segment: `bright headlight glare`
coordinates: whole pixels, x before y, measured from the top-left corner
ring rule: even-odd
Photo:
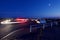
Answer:
[[[35,19],[36,23],[40,23],[40,21],[36,20]]]
[[[7,24],[12,20],[5,20],[0,23],[2,24]]]

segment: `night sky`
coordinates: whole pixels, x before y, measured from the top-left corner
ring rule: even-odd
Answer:
[[[28,18],[32,17],[34,18],[37,17],[41,18],[44,17],[60,17],[60,0],[0,0],[0,17],[27,17],[25,18],[30,17]]]

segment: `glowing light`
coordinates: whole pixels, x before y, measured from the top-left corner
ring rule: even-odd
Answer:
[[[35,19],[36,23],[40,23],[40,21],[36,20]]]
[[[51,3],[48,4],[50,8],[51,4]]]
[[[22,23],[24,23],[28,21],[28,19],[21,19],[17,18],[16,21]]]
[[[12,20],[5,20],[0,23],[2,24],[7,24]]]

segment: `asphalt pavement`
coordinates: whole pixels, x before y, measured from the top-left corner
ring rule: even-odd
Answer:
[[[41,26],[37,27],[33,27],[31,33],[30,30],[30,26],[22,26],[18,24],[7,24],[9,25],[5,24],[7,25],[0,25],[0,40],[60,40],[60,26],[52,26],[52,28],[50,27],[45,27],[44,29],[40,28],[39,27]]]
[[[0,26],[0,38],[1,40],[5,40],[5,38],[12,39],[13,37],[14,39],[18,36],[22,37],[20,36],[31,33],[30,30],[30,26],[25,26],[27,25],[23,26],[19,24],[3,24],[1,25]],[[36,30],[35,29],[37,28],[33,28],[32,30],[33,34]],[[34,31],[34,32],[33,33],[33,31]],[[16,37],[14,37],[14,36],[15,36]]]

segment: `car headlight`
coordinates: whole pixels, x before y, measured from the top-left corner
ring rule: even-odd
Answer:
[[[38,23],[39,25],[40,21],[36,20],[35,20],[37,24]]]
[[[10,20],[5,20],[0,23],[2,24],[10,24],[8,23],[12,20],[8,19]]]

